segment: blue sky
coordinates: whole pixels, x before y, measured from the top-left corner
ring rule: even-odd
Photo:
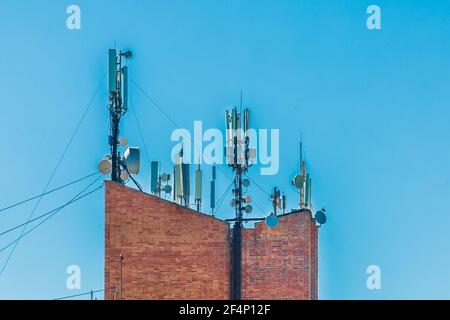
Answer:
[[[321,299],[450,298],[450,255],[446,246],[450,241],[450,205],[447,200],[450,190],[449,106],[450,96],[450,3],[446,1],[152,1],[19,1],[3,0],[0,4],[0,34],[2,52],[0,82],[2,96],[0,124],[2,181],[0,185],[0,208],[41,192],[91,98],[106,72],[107,49],[117,44],[117,48],[132,49],[135,55],[129,64],[131,75],[178,124],[192,131],[194,120],[201,120],[205,128],[223,128],[225,107],[239,103],[240,90],[244,90],[244,105],[252,109],[255,128],[280,128],[280,170],[276,176],[260,176],[258,168],[251,169],[249,175],[269,192],[276,185],[288,194],[288,207],[295,207],[296,195],[289,183],[298,168],[298,141],[302,132],[313,184],[313,203],[317,207],[327,206],[328,222],[320,231],[319,277]],[[0,298],[47,299],[103,288],[103,195],[100,191],[74,204],[22,239],[0,278]],[[98,162],[108,151],[107,89],[105,81],[51,183],[52,188],[95,171]],[[134,86],[131,93],[151,159],[162,161],[164,169],[170,170],[171,133],[174,127]],[[36,216],[67,202],[85,185],[86,181],[43,198],[36,212]],[[35,202],[0,213],[0,232],[26,221]],[[143,147],[133,115],[130,111],[123,119],[122,132],[131,144]],[[367,30],[365,9],[371,4],[379,4],[382,14],[382,30]],[[74,264],[81,266],[81,291],[66,289],[66,267]],[[81,7],[81,30],[67,30],[66,9],[72,3]],[[373,263],[381,267],[381,290],[368,290],[366,268]],[[253,184],[248,190],[258,204],[269,212],[270,204],[262,191]],[[143,154],[143,168],[137,178],[147,191],[150,186],[150,165]],[[225,190],[229,182],[223,174],[218,173],[218,195]],[[17,231],[0,237],[1,247],[15,239],[21,232]],[[217,216],[228,217],[232,214],[226,199]],[[10,252],[6,250],[0,253],[1,266]],[[205,182],[209,180],[209,169],[205,168]]]

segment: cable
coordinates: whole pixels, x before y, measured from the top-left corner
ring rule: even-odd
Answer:
[[[60,209],[55,212],[39,223],[25,233],[21,234],[17,239],[12,241],[2,248],[0,249],[0,253],[2,252],[12,245],[16,243],[21,239],[30,233],[38,227],[47,221],[63,209]],[[72,200],[79,196],[96,182],[102,176],[99,176],[86,187],[75,196]],[[103,187],[103,183],[102,185],[94,190],[95,191],[96,191]]]
[[[76,127],[63,152],[58,160],[56,165],[51,174],[44,188],[42,193],[46,192],[66,154],[85,118],[93,103],[95,98],[100,90],[106,77],[106,71],[100,83],[95,92],[84,111],[81,118],[78,123]],[[0,271],[0,276],[2,275],[12,256],[17,246],[27,227],[27,225],[25,225],[21,232],[21,233],[14,246]],[[31,220],[34,214],[42,199],[43,196],[39,197],[37,202],[30,214],[28,220]]]
[[[94,172],[82,178],[73,181],[61,186],[41,194],[27,199],[0,209],[0,212],[2,212],[20,205],[35,199],[49,194],[62,189],[69,186],[82,181],[94,175],[98,174],[98,172]]]
[[[164,110],[144,89],[131,77],[130,78],[131,81],[143,95],[161,112],[172,124],[175,128],[180,128],[181,126],[166,112]],[[219,171],[227,178],[231,181],[232,179],[222,168],[218,166]],[[191,140],[194,144],[194,141],[191,137]]]
[[[56,211],[58,211],[71,204],[91,194],[99,189],[100,188],[97,188],[85,194],[75,198],[64,204],[59,207],[56,208],[41,215],[30,220],[26,222],[9,229],[0,233],[0,237],[1,236],[19,228],[22,226],[26,225],[42,218]]]
[[[98,289],[100,290],[91,291],[83,293],[67,296],[62,297],[54,299],[52,300],[63,300],[72,298],[77,297],[88,295],[105,291],[104,289]]]
[[[151,98],[149,94],[140,86],[137,84],[135,80],[131,77],[129,77],[131,81],[139,90],[165,117],[177,128],[181,127],[164,111],[164,110],[155,100]]]
[[[215,210],[216,214],[218,212],[221,206],[229,191],[232,186],[233,186],[234,182],[233,180],[229,185],[225,191],[219,199],[217,208]]]
[[[130,95],[130,105],[137,125],[138,131],[141,141],[143,144],[145,149],[145,153],[147,158],[150,164],[151,160],[150,157],[148,153],[148,149],[144,138],[143,137],[142,129],[141,128],[134,105],[133,101]]]
[[[246,178],[247,178],[252,182],[270,198],[272,196],[262,188],[259,184],[246,174],[244,174]]]

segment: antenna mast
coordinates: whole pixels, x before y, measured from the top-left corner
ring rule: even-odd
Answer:
[[[232,254],[231,287],[231,298],[237,300],[241,300],[241,271],[242,249],[242,239],[243,211],[250,213],[252,209],[250,205],[242,205],[247,202],[243,196],[243,180],[242,175],[246,173],[251,165],[249,161],[250,155],[249,151],[250,133],[250,113],[247,108],[243,112],[238,112],[236,106],[232,109],[226,111],[226,127],[227,145],[226,149],[227,163],[235,173],[233,194],[234,196],[232,203],[235,209],[235,216],[232,234]],[[248,186],[249,182],[244,178],[244,186]],[[241,109],[242,107],[242,94],[241,96]]]
[[[122,67],[122,57],[131,58],[132,54],[131,51],[119,52],[118,54],[116,49],[109,49],[109,98],[108,105],[110,116],[110,128],[109,143],[111,151],[111,162],[112,166],[111,171],[111,180],[123,184],[124,180],[121,176],[121,162],[120,155],[118,151],[119,139],[119,127],[121,117],[127,112],[128,106],[128,67],[126,66]]]

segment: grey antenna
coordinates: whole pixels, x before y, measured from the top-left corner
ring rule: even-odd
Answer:
[[[184,196],[183,190],[183,186],[182,165],[182,160],[180,156],[176,154],[176,162],[174,166],[174,198],[178,203],[182,204],[183,194]]]
[[[190,197],[190,165],[186,163],[182,163],[182,183],[184,206],[188,206],[189,205]]]
[[[198,165],[198,169],[195,172],[195,202],[197,206],[197,211],[200,211],[202,199],[202,172],[200,168],[200,165]]]
[[[283,212],[283,214],[285,214],[286,208],[286,197],[284,193],[284,191],[281,197],[281,208]]]
[[[310,177],[309,173],[306,174],[305,185],[305,207],[307,208],[311,208],[311,185],[312,181]]]
[[[159,162],[157,161],[152,161],[151,164],[151,191],[153,194],[157,194],[158,192],[158,184],[159,166]]]

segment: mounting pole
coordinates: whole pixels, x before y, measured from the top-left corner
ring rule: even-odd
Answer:
[[[122,287],[123,281],[122,283],[123,279],[123,262],[124,258],[121,254],[120,257],[120,300],[122,300],[123,286]]]

